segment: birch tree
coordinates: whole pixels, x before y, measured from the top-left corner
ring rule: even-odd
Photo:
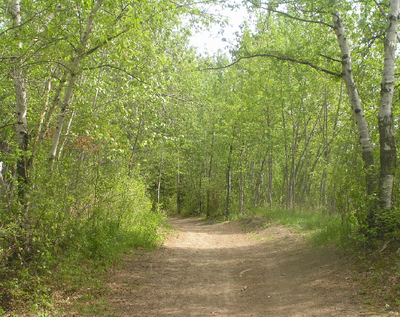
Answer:
[[[59,143],[62,130],[64,122],[66,115],[66,111],[72,95],[74,87],[79,71],[80,63],[83,56],[86,51],[86,48],[90,33],[92,32],[92,26],[96,15],[102,5],[104,1],[102,0],[98,0],[94,5],[91,11],[77,47],[76,55],[73,59],[72,66],[71,66],[69,82],[65,92],[63,100],[58,118],[57,123],[49,156],[50,163],[52,169],[56,155],[57,148]]]
[[[372,200],[376,192],[379,200],[379,206],[385,210],[389,210],[392,205],[392,198],[394,174],[396,162],[396,147],[392,129],[392,112],[391,107],[394,88],[394,75],[396,54],[399,4],[397,0],[392,0],[389,5],[375,3],[371,4],[367,1],[363,3],[345,3],[337,0],[332,7],[327,7],[325,3],[313,3],[305,1],[287,4],[282,7],[279,2],[269,3],[252,3],[254,7],[263,9],[284,19],[288,19],[298,24],[308,25],[308,29],[329,31],[334,33],[340,52],[340,60],[335,57],[335,53],[331,56],[323,54],[312,54],[307,57],[291,50],[289,53],[282,50],[273,50],[271,44],[255,51],[251,51],[241,48],[237,53],[237,58],[234,64],[243,59],[261,57],[276,59],[309,66],[316,70],[342,79],[345,83],[353,115],[357,128],[360,147],[366,175],[367,193]],[[361,99],[359,95],[360,90],[354,76],[354,69],[351,45],[355,46],[357,42],[349,41],[350,38],[357,41],[355,36],[362,36],[363,29],[357,30],[358,25],[367,28],[367,24],[362,24],[361,20],[357,20],[357,11],[362,10],[363,6],[373,7],[370,15],[365,19],[370,19],[370,25],[379,34],[375,38],[381,38],[384,44],[384,51],[380,53],[383,58],[381,92],[379,99],[378,116],[380,148],[380,169],[379,183],[373,155],[373,149],[369,127]],[[346,18],[354,28],[352,37],[347,32],[341,11],[348,10]],[[369,217],[369,222],[373,227],[377,209],[371,206]],[[342,70],[338,71],[335,67],[325,67],[332,62],[340,62]],[[376,17],[378,12],[386,17],[386,26]],[[370,38],[370,46],[375,42]],[[307,51],[302,48],[304,53]],[[372,56],[368,58],[376,58]]]
[[[21,69],[22,45],[22,41],[18,41],[14,44],[19,52],[16,52],[17,56],[13,57],[14,61],[13,69],[11,72],[11,76],[13,80],[15,89],[16,113],[16,136],[18,147],[21,152],[21,155],[17,162],[18,188],[20,199],[24,199],[25,187],[28,183],[27,160],[26,153],[28,149],[28,135],[27,112],[27,91],[25,75]],[[12,11],[14,34],[15,38],[19,39],[19,29],[21,25],[21,5],[19,0],[12,0]]]
[[[389,7],[390,11],[387,15],[387,19],[388,23],[384,38],[384,64],[382,78],[378,118],[379,128],[380,152],[380,204],[383,209],[388,210],[392,207],[392,201],[394,178],[394,172],[396,168],[396,144],[393,132],[393,123],[392,104],[395,82],[394,74],[395,76],[396,57],[397,53],[396,51],[398,34],[399,4],[399,0],[391,0]]]

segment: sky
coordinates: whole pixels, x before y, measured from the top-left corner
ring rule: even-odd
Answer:
[[[246,20],[248,15],[245,6],[235,9],[225,8],[225,9],[216,6],[215,8],[210,8],[209,12],[214,13],[220,13],[225,18],[229,19],[228,25],[223,28],[223,34],[221,34],[221,25],[215,25],[209,30],[204,30],[199,33],[192,29],[193,35],[189,45],[197,47],[197,51],[201,54],[207,52],[211,55],[216,53],[219,49],[227,53],[229,49],[226,47],[237,42],[235,32],[240,32],[240,25]]]

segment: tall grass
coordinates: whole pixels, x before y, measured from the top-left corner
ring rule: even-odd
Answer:
[[[350,240],[357,232],[359,227],[354,216],[350,215],[344,217],[340,215],[335,215],[307,210],[276,208],[271,209],[267,208],[254,208],[249,211],[247,215],[253,215],[262,216],[270,222],[275,222],[284,226],[291,227],[304,232],[308,232],[313,243],[317,245],[321,245],[333,243],[343,246],[347,244]]]

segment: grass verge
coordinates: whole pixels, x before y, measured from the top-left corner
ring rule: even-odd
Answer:
[[[104,302],[104,297],[109,290],[105,282],[106,277],[109,272],[119,267],[121,256],[131,253],[133,249],[140,247],[149,249],[157,247],[164,239],[165,231],[160,229],[165,224],[165,215],[160,212],[137,212],[130,227],[117,226],[113,223],[103,222],[94,226],[87,225],[75,226],[71,229],[71,233],[60,245],[52,247],[52,254],[45,259],[38,255],[30,261],[18,262],[18,258],[9,264],[8,270],[12,275],[4,275],[0,280],[0,316],[71,316],[75,314],[80,316],[107,315],[108,306]]]
[[[260,216],[266,219],[267,222],[275,222],[284,226],[294,228],[298,232],[306,233],[316,246],[334,243],[341,246],[345,246],[349,241],[349,239],[357,232],[358,227],[354,219],[350,217],[341,217],[337,215],[332,215],[305,210],[299,210],[291,209],[291,210],[276,208],[277,209],[255,208],[250,211],[247,215],[256,216]]]
[[[360,232],[356,219],[351,215],[343,217],[310,211],[256,208],[247,213],[246,217],[257,217],[256,225],[260,228],[271,223],[276,223],[288,227],[293,228],[299,233],[305,234],[312,242],[314,246],[324,246],[334,244],[341,247],[345,251],[345,255],[352,259],[349,263],[353,263],[351,269],[354,274],[352,279],[358,283],[359,294],[365,297],[364,304],[384,310],[391,316],[400,316],[400,239],[390,239],[375,242],[373,249],[366,247],[365,238]],[[259,217],[263,217],[263,222],[259,222]]]

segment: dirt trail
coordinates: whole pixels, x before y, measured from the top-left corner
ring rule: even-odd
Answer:
[[[360,303],[364,300],[352,284],[351,274],[344,270],[344,263],[336,253],[311,248],[300,235],[294,233],[289,229],[273,226],[248,236],[236,225],[228,223],[210,225],[195,219],[182,219],[172,218],[169,223],[179,231],[167,240],[163,248],[155,251],[138,250],[134,257],[126,260],[126,267],[115,275],[110,284],[112,291],[108,299],[113,305],[114,316],[271,316],[371,316]]]

